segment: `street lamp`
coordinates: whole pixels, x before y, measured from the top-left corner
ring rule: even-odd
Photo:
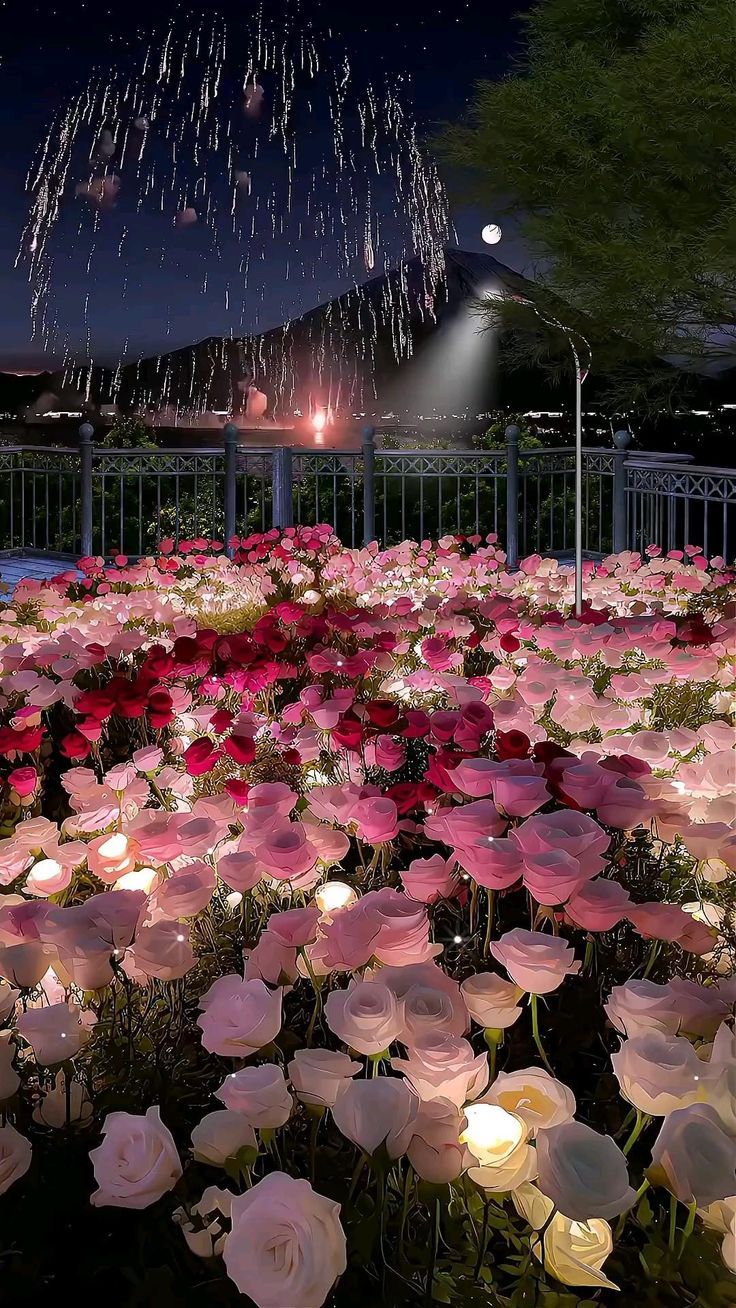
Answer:
[[[498,244],[502,237],[502,230],[500,226],[496,224],[487,224],[482,230],[481,235],[482,239],[486,244],[493,245]]]
[[[582,521],[583,467],[582,444],[582,386],[589,374],[592,362],[592,351],[589,343],[582,334],[570,328],[555,318],[544,314],[532,300],[521,295],[502,296],[497,294],[494,298],[507,298],[532,309],[538,318],[546,325],[560,331],[565,335],[573,357],[576,384],[575,397],[576,428],[575,435],[575,598],[574,609],[576,618],[581,616],[583,596],[582,565],[582,542],[583,538]],[[583,360],[581,356],[580,343],[582,347]]]

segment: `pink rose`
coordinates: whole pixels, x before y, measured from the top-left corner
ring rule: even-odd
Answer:
[[[422,1100],[447,1099],[459,1108],[469,1100],[477,1098],[486,1087],[489,1076],[488,1058],[485,1052],[475,1056],[471,1045],[463,1038],[442,1031],[426,1033],[409,1051],[407,1059],[392,1058],[390,1066],[404,1075]]]
[[[308,948],[307,952],[310,958],[317,961],[322,971],[353,971],[365,965],[372,958],[382,924],[371,908],[370,896],[365,896],[353,904],[321,922],[321,934],[314,946]]]
[[[73,1058],[88,1041],[96,1019],[92,1013],[84,1013],[74,1004],[60,1003],[41,1008],[28,1009],[17,1021],[16,1029],[32,1047],[37,1062],[46,1066],[52,1066]]]
[[[567,975],[574,975],[580,971],[580,961],[575,959],[573,950],[563,938],[520,928],[514,928],[492,943],[491,950],[494,957],[504,966],[514,982],[527,992],[536,995],[549,993],[558,988]]]
[[[416,859],[411,862],[407,870],[401,873],[401,877],[404,889],[411,898],[423,903],[431,903],[440,898],[452,898],[457,891],[458,883],[454,860],[446,860],[438,853],[426,859]]]
[[[476,883],[487,889],[496,890],[504,890],[510,888],[521,878],[523,867],[521,857],[518,850],[510,839],[488,836],[484,836],[473,843],[458,848],[456,852],[457,859],[461,866],[473,879]]]
[[[192,1130],[191,1140],[194,1160],[216,1166],[225,1167],[229,1159],[235,1156],[243,1148],[257,1150],[257,1143],[252,1125],[244,1115],[226,1108],[208,1113]]]
[[[137,934],[135,943],[124,960],[124,969],[136,975],[168,981],[183,977],[194,966],[196,959],[189,940],[188,931],[178,922],[162,920],[149,926],[143,926]]]
[[[4,1194],[11,1186],[27,1172],[31,1164],[32,1150],[30,1142],[11,1125],[7,1124],[0,1127],[0,1195]]]
[[[296,1180],[281,1172],[272,1172],[250,1189],[233,1198],[231,1209],[232,1230],[226,1238],[223,1255],[227,1273],[240,1292],[248,1296],[258,1308],[321,1308],[335,1281],[346,1269],[346,1238],[339,1221],[340,1205],[316,1193],[307,1180]]]
[[[460,1137],[466,1123],[466,1119],[456,1105],[441,1098],[420,1103],[413,1125],[413,1134],[407,1150],[408,1159],[418,1176],[432,1184],[445,1185],[457,1179],[472,1163],[472,1157]]]
[[[271,914],[268,920],[267,929],[284,947],[302,948],[315,940],[321,913],[317,907],[304,907]]]
[[[114,1206],[139,1209],[148,1207],[173,1188],[182,1174],[182,1168],[172,1135],[162,1123],[159,1107],[150,1107],[143,1117],[122,1112],[108,1113],[103,1128],[103,1141],[90,1155],[98,1188],[89,1198],[93,1206]]]
[[[373,948],[373,953],[377,959],[385,964],[403,966],[427,961],[443,951],[441,945],[432,945],[429,938],[430,924],[426,908],[407,896],[388,887],[364,895],[360,902],[366,915],[379,929]],[[339,914],[339,920],[343,919],[346,914]]]
[[[663,1182],[681,1203],[689,1205],[694,1202],[703,1207],[736,1195],[736,1143],[723,1128],[716,1112],[708,1105],[698,1104],[673,1111],[665,1120],[652,1150],[652,1167],[649,1174],[654,1183]]]
[[[257,845],[256,854],[258,861],[267,874],[279,881],[289,881],[293,886],[308,889],[317,879],[315,868],[318,856],[317,851],[308,838],[308,831],[301,822],[293,822],[281,826],[266,835],[263,841]]]
[[[398,832],[398,812],[395,802],[388,797],[377,796],[364,799],[355,811],[353,817],[360,838],[370,844],[386,843],[394,839]]]
[[[709,1065],[701,1061],[689,1041],[683,1037],[665,1034],[655,1028],[624,1041],[619,1052],[610,1057],[623,1096],[639,1110],[652,1116],[664,1116],[673,1111],[705,1098],[710,1071]]]
[[[583,887],[587,878],[576,858],[562,849],[553,849],[539,855],[526,854],[523,859],[523,881],[532,898],[538,903],[548,906],[563,905],[574,893]]]
[[[288,1066],[289,1078],[298,1098],[305,1104],[322,1109],[333,1107],[339,1095],[346,1087],[352,1077],[362,1069],[362,1065],[343,1053],[317,1049],[303,1049],[297,1051]]]
[[[487,799],[481,799],[460,806],[444,809],[425,819],[424,826],[425,833],[432,839],[455,848],[462,848],[488,839],[489,836],[500,837],[506,829],[506,820],[500,816],[493,802]]]
[[[392,991],[377,980],[369,981],[352,981],[347,990],[334,990],[329,994],[325,1003],[325,1018],[330,1029],[349,1047],[366,1056],[382,1053],[400,1036],[404,1025],[403,1012]]]
[[[600,879],[581,885],[568,900],[565,906],[565,918],[575,925],[592,932],[602,932],[610,930],[626,916],[631,904],[629,893],[618,882]]]
[[[340,1132],[359,1148],[371,1155],[383,1144],[390,1159],[396,1159],[406,1152],[412,1137],[418,1106],[417,1100],[403,1080],[382,1076],[377,1078],[351,1080],[340,1094],[332,1110],[333,1118]]]
[[[251,890],[263,879],[263,869],[252,852],[244,850],[234,852],[223,856],[217,860],[217,872],[224,883],[232,890],[244,894]]]
[[[583,1123],[571,1121],[540,1132],[537,1141],[538,1186],[566,1218],[584,1223],[591,1218],[611,1219],[628,1210],[635,1201],[636,1195],[629,1182],[626,1158],[611,1136],[599,1134]]]
[[[229,1074],[215,1095],[226,1107],[244,1116],[251,1126],[257,1129],[275,1129],[285,1125],[291,1114],[293,1102],[282,1071],[277,1065],[267,1063],[257,1066],[248,1066]]]
[[[568,809],[563,809],[529,818],[510,833],[510,839],[524,855],[537,855],[558,849],[570,854],[588,874],[595,875],[605,867],[604,855],[610,843],[610,836],[589,815]]]
[[[166,917],[179,919],[194,917],[210,904],[216,885],[216,877],[212,868],[204,862],[193,862],[172,873],[170,877],[159,886],[154,898],[155,905]]]
[[[281,1028],[281,1013],[282,993],[281,989],[271,990],[259,979],[245,980],[237,975],[228,975],[217,980],[200,999],[201,1016],[197,1020],[202,1032],[202,1044],[209,1052],[231,1057],[245,1058],[275,1040]]]
[[[519,1001],[524,992],[517,986],[494,973],[489,972],[472,975],[461,984],[462,994],[471,1017],[483,1028],[493,1030],[505,1030],[517,1021],[522,1012]]]

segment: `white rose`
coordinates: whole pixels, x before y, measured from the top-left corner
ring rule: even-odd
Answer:
[[[90,1153],[98,1188],[91,1196],[91,1203],[96,1206],[116,1206],[141,1209],[149,1206],[174,1187],[182,1174],[182,1168],[172,1135],[161,1121],[159,1108],[155,1106],[148,1109],[144,1116],[115,1112],[105,1118],[102,1144]]]

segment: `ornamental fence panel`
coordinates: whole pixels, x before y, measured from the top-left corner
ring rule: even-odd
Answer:
[[[223,448],[120,450],[94,447],[89,427],[82,428],[78,450],[19,446],[0,447],[0,550],[72,557],[86,554],[138,556],[153,553],[165,537],[177,543],[200,536],[223,540],[280,527],[328,522],[346,545],[355,547],[376,540],[385,547],[406,539],[435,539],[445,534],[496,535],[513,565],[529,553],[568,555],[575,545],[575,447],[520,451],[517,427],[508,427],[505,447],[498,450],[377,450],[369,428],[359,449],[331,450],[238,447],[236,432],[226,433]],[[657,544],[666,551],[699,544],[709,556],[732,558],[736,541],[736,469],[699,467],[672,456],[630,454],[618,436],[616,448],[582,450],[582,547],[590,557]]]

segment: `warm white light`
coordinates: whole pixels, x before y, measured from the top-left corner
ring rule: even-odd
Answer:
[[[116,862],[120,861],[127,855],[128,849],[128,838],[122,833],[116,833],[112,835],[99,846],[98,853],[99,857],[105,861]]]
[[[240,905],[243,899],[243,896],[241,892],[234,891],[225,896],[225,901],[229,908],[233,911]]]
[[[496,224],[487,224],[482,230],[481,236],[483,241],[487,244],[492,245],[499,243],[502,237],[502,230],[500,226]]]
[[[35,887],[40,888],[55,881],[62,873],[62,868],[60,863],[53,859],[48,858],[40,861],[33,866],[29,878]]]
[[[156,884],[158,879],[158,872],[149,866],[141,869],[123,874],[115,883],[115,890],[121,890],[142,891],[148,895]]]
[[[329,881],[318,888],[315,893],[315,902],[323,914],[336,912],[346,908],[357,901],[356,891],[348,884],[338,881]]]
[[[315,412],[313,420],[313,428],[316,434],[320,434],[324,431],[327,421],[327,416],[325,410],[320,409]]]
[[[460,1138],[461,1142],[466,1143],[477,1159],[484,1165],[489,1165],[506,1160],[522,1141],[525,1133],[521,1119],[497,1105],[481,1103],[469,1105],[464,1110],[468,1125]]]

